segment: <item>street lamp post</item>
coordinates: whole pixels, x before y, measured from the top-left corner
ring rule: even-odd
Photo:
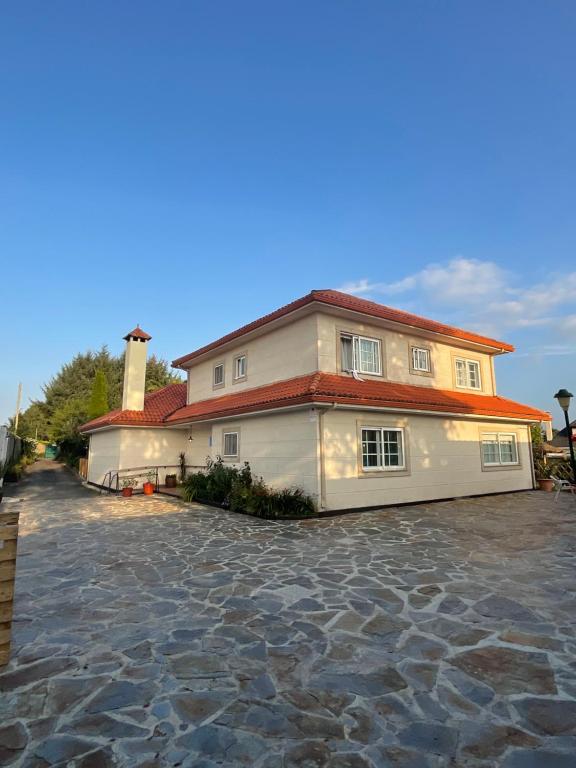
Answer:
[[[573,479],[574,484],[576,485],[576,460],[570,425],[570,422],[568,413],[571,399],[573,395],[565,389],[561,389],[554,396],[557,400],[564,413],[569,445],[571,466],[572,467]]]

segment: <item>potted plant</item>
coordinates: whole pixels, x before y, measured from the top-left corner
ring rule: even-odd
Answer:
[[[146,480],[143,484],[143,491],[145,495],[153,495],[155,489],[155,485],[152,481],[154,480],[156,476],[155,472],[149,472],[146,476]]]
[[[179,452],[179,461],[180,481],[183,483],[186,479],[186,456],[185,452]]]
[[[127,498],[133,495],[134,482],[133,478],[126,477],[121,480],[122,496]]]
[[[175,474],[167,474],[165,477],[165,484],[167,488],[173,488],[177,487],[177,475]]]
[[[538,482],[540,490],[551,492],[554,486],[554,482],[551,478],[552,470],[552,466],[541,461],[537,462],[535,469],[536,471],[536,478]]]

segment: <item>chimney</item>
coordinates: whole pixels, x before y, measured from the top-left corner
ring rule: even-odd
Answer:
[[[147,343],[152,337],[143,331],[138,326],[124,337],[126,341],[124,378],[122,404],[122,410],[142,411],[144,407],[144,402],[146,371]]]

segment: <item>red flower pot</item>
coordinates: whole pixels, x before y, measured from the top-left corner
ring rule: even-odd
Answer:
[[[122,496],[125,497],[131,497],[133,493],[133,488],[129,487],[126,487],[122,489]]]
[[[150,482],[145,482],[143,485],[143,491],[145,495],[153,495],[154,491],[154,484]]]
[[[539,488],[544,491],[549,492],[553,491],[554,485],[554,480],[546,478],[542,478],[538,480],[539,484]]]

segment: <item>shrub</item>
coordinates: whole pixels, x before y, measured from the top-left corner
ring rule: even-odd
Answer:
[[[203,473],[194,473],[189,475],[184,482],[183,487],[183,498],[187,501],[195,501],[202,500],[209,501],[207,489],[208,477]]]
[[[220,504],[229,508],[233,511],[244,512],[265,519],[274,519],[280,517],[309,517],[316,514],[315,501],[300,488],[292,488],[277,490],[269,488],[262,479],[254,480],[248,462],[240,469],[226,465],[219,456],[215,461],[208,459],[206,472],[192,474],[188,476],[183,486],[185,500]]]
[[[277,516],[288,517],[307,517],[316,514],[316,507],[313,498],[307,494],[300,488],[289,488],[271,492],[273,505],[277,512]]]
[[[270,489],[261,479],[247,486],[235,485],[231,493],[230,504],[232,511],[243,511],[258,517],[266,519],[272,519],[280,517],[292,517],[296,518],[313,516],[316,512],[316,507],[313,499],[300,488],[291,488],[278,490]]]
[[[188,501],[203,501],[221,504],[229,504],[233,487],[238,484],[248,487],[252,483],[252,478],[249,463],[245,463],[242,470],[225,464],[220,456],[213,460],[207,459],[206,471],[189,475],[183,484],[184,494],[184,499]]]
[[[543,459],[534,462],[535,471],[537,479],[548,479],[552,473],[552,468],[550,464],[546,464]]]

